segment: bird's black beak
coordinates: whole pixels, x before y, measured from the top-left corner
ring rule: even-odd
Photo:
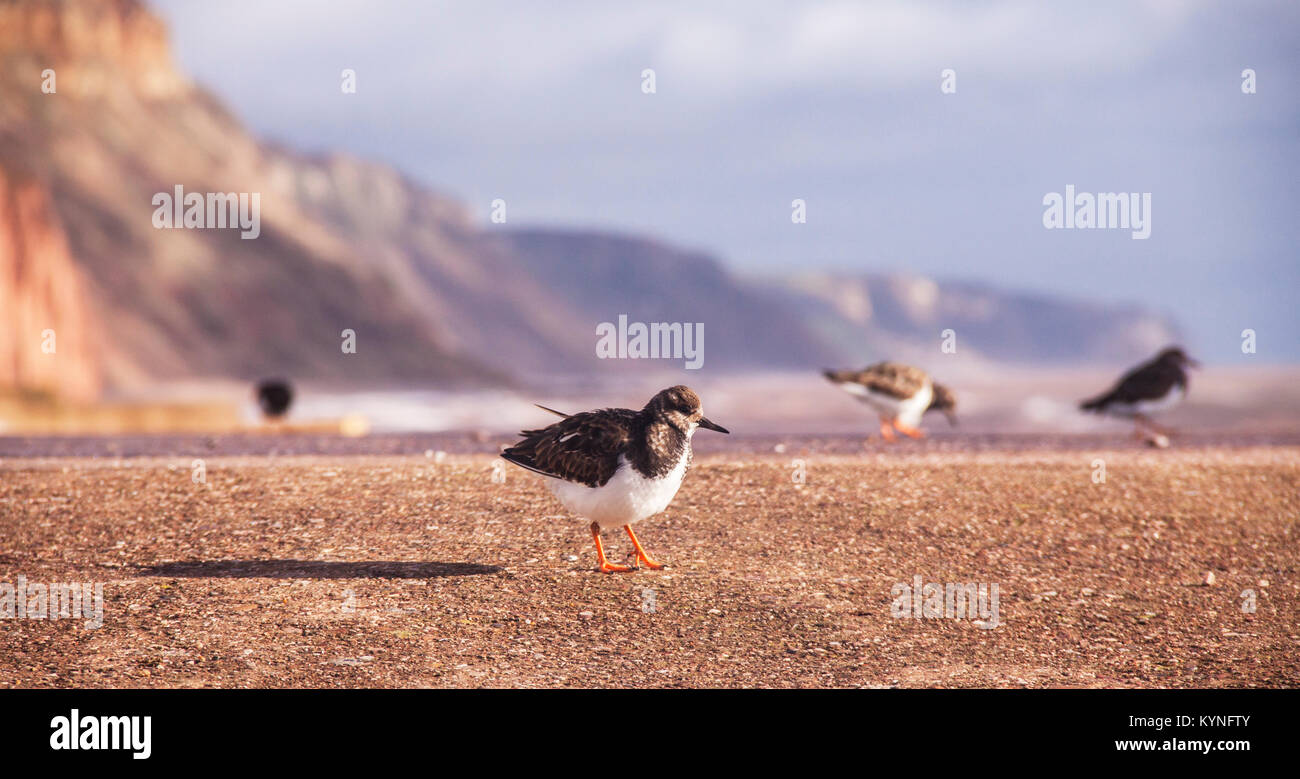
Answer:
[[[698,423],[700,427],[726,434],[730,432],[725,428],[702,416]]]

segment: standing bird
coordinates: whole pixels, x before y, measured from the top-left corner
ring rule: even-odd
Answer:
[[[858,371],[822,371],[825,377],[875,410],[879,415],[881,436],[888,441],[895,441],[894,429],[912,438],[922,438],[926,435],[919,428],[922,416],[929,410],[941,410],[952,425],[956,425],[955,398],[950,389],[933,381],[923,370],[912,366],[891,362],[880,362]]]
[[[1161,446],[1167,446],[1168,431],[1155,424],[1147,415],[1160,411],[1167,410],[1177,405],[1185,398],[1188,382],[1187,367],[1199,367],[1199,363],[1191,358],[1179,347],[1169,347],[1160,352],[1156,357],[1126,373],[1111,390],[1093,399],[1081,402],[1080,410],[1134,419],[1135,425],[1134,436],[1149,440]],[[1150,437],[1149,432],[1154,432],[1157,437]]]
[[[286,414],[293,400],[293,388],[286,380],[270,379],[259,382],[256,388],[256,395],[258,403],[266,419],[271,420],[278,419]]]
[[[601,572],[627,572],[636,567],[608,563],[600,537],[601,528],[625,527],[639,561],[652,570],[665,567],[648,556],[630,525],[664,511],[677,493],[692,455],[691,438],[698,427],[725,433],[730,432],[702,416],[700,397],[688,387],[679,385],[660,391],[641,410],[605,409],[570,415],[538,406],[564,419],[545,428],[522,431],[523,440],[501,453],[504,459],[546,477],[549,488],[566,508],[590,522]]]

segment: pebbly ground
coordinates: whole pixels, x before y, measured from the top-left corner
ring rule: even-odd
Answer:
[[[164,438],[149,452],[53,451],[69,440],[0,444],[0,583],[102,582],[105,620],[97,630],[70,619],[0,619],[0,686],[32,687],[921,686],[1139,687],[1296,686],[1300,683],[1300,447],[1290,443],[1201,442],[1156,452],[1116,440],[965,445],[958,438],[863,449],[856,443],[742,441],[699,455],[671,509],[638,528],[643,542],[669,569],[609,575],[594,571],[594,553],[583,523],[566,515],[535,475],[494,466],[494,441],[468,435],[460,448],[428,440],[429,453],[236,454],[215,445],[206,456]],[[922,582],[998,584],[999,625],[990,629],[971,619],[895,617],[893,586]],[[606,533],[606,544],[620,557],[630,546],[622,534]],[[303,441],[281,441],[277,451],[294,451]]]

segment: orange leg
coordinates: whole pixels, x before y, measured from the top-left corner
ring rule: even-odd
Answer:
[[[649,557],[634,533],[630,524],[625,526],[626,531],[632,542],[638,559],[648,568],[655,570],[663,569],[665,566],[655,561]]]
[[[886,441],[891,442],[896,441],[897,439],[889,420],[882,416],[880,422],[880,431],[882,436]]]
[[[1168,436],[1172,434],[1171,430],[1162,426],[1157,424],[1149,418],[1141,414],[1137,414],[1134,418],[1140,426],[1144,425],[1148,430],[1153,431],[1158,434]]]
[[[1135,426],[1134,437],[1138,440],[1147,443],[1154,443],[1156,439],[1162,432],[1152,423],[1150,419],[1140,414],[1134,415]]]
[[[594,521],[590,527],[598,555],[599,565],[599,570],[606,573],[617,572],[626,572],[634,570],[633,566],[629,566],[618,564],[612,564],[607,561],[601,540],[599,534],[599,524]]]
[[[911,427],[899,421],[895,420],[892,425],[899,430],[898,431],[914,439],[920,439],[924,438],[926,434],[922,430]]]

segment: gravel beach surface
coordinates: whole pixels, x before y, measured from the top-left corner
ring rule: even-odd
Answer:
[[[640,538],[668,569],[601,575],[584,523],[566,514],[537,477],[496,461],[492,436],[464,434],[353,439],[274,436],[96,439],[0,439],[0,584],[102,583],[103,625],[89,629],[80,618],[0,620],[0,687],[702,686],[1293,687],[1300,683],[1300,447],[1293,442],[1181,438],[1168,450],[1150,450],[1118,438],[931,439],[888,447],[855,439],[742,439],[705,443],[670,510],[638,526]],[[899,585],[911,585],[996,584],[998,614],[927,618],[899,610]],[[623,533],[604,534],[614,560],[629,550]]]

